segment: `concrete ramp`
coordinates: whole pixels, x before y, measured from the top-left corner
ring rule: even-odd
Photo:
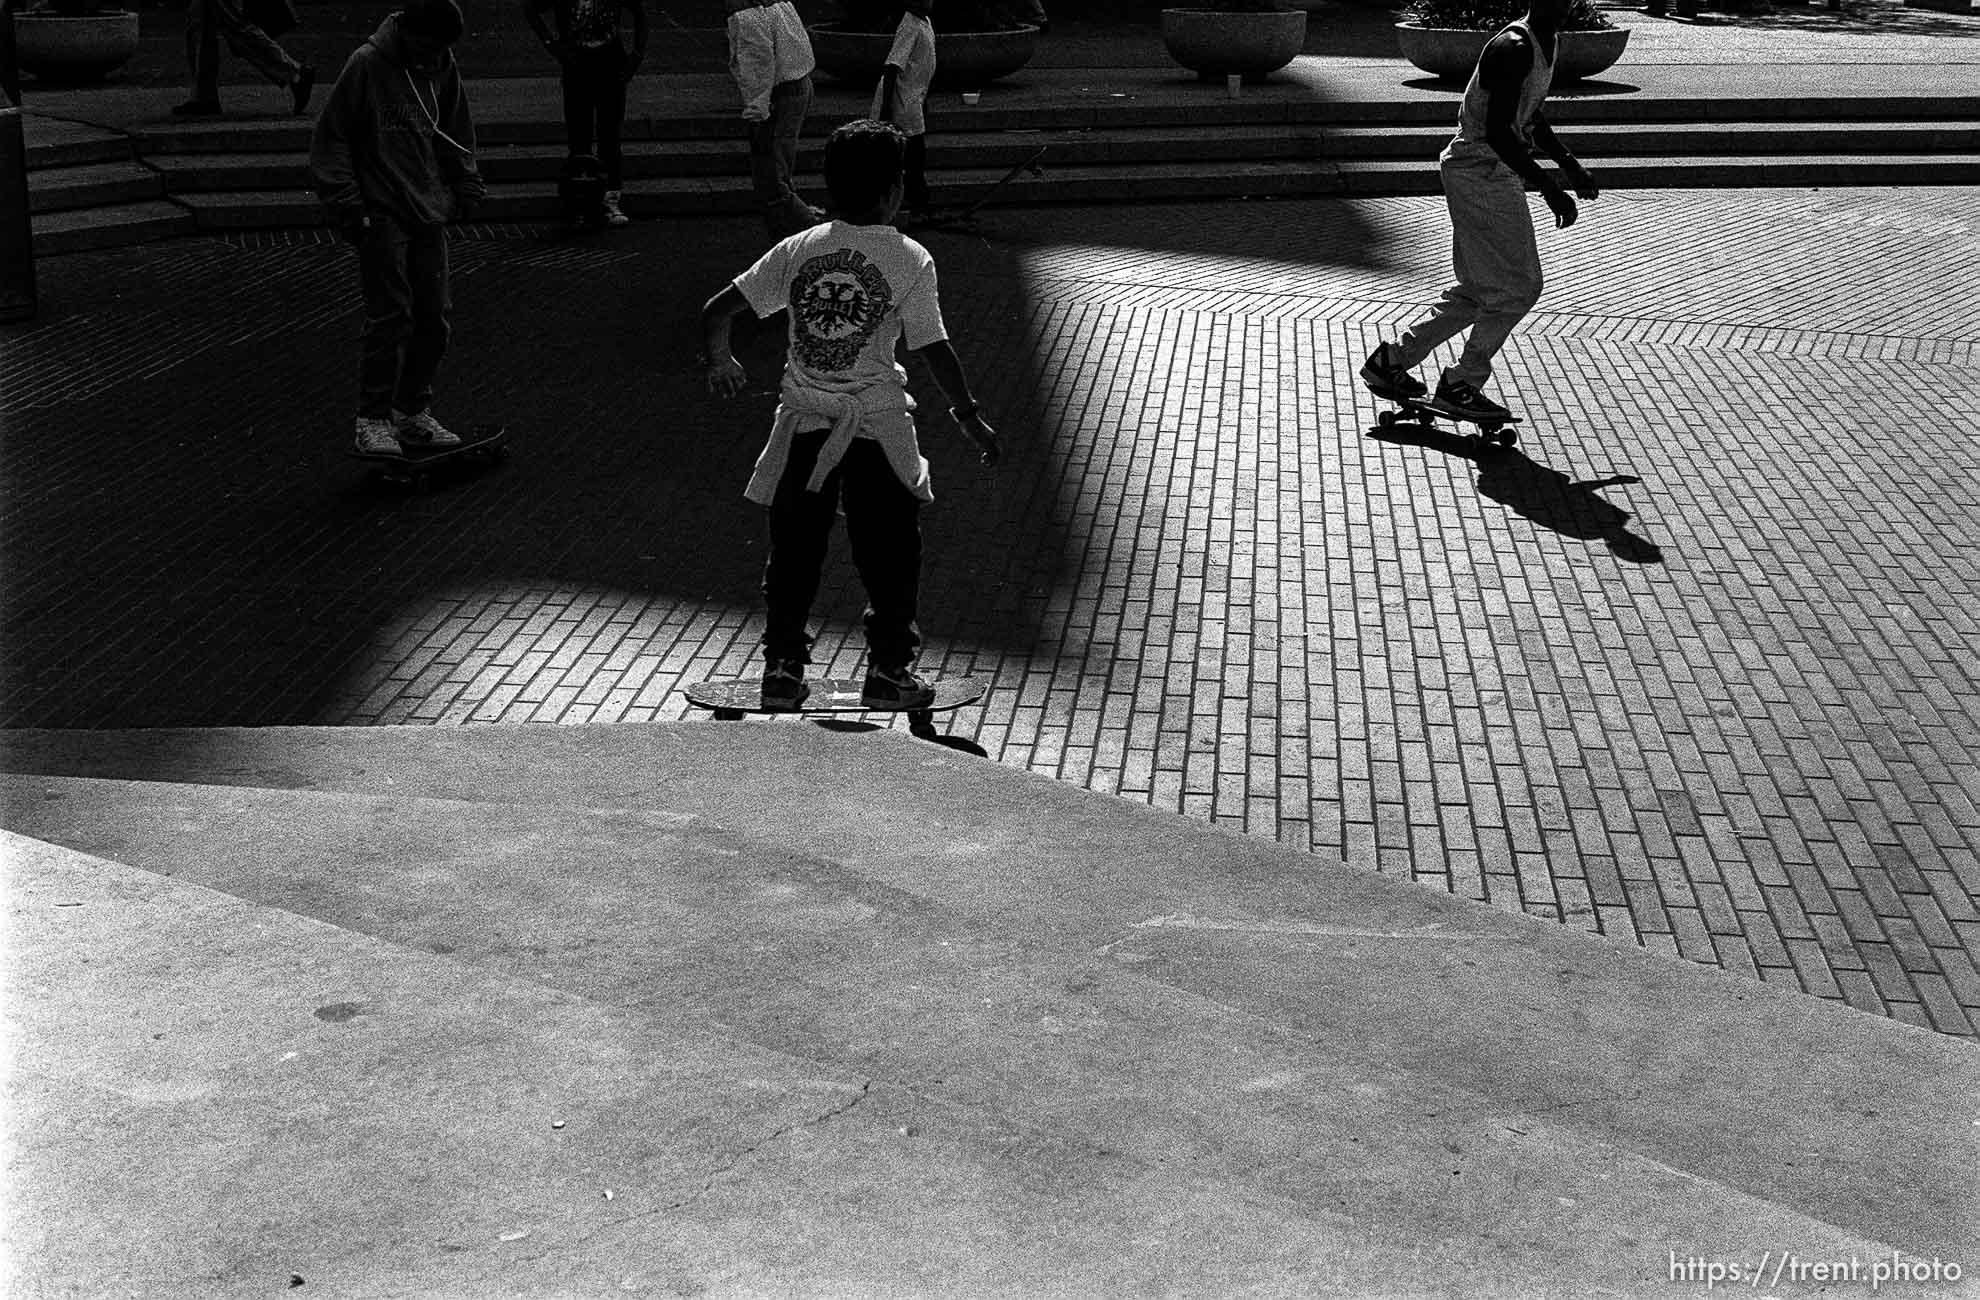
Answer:
[[[17,1073],[21,1261],[55,1295],[108,1268],[146,1294],[258,1294],[296,1274],[317,1294],[487,1295],[700,1294],[1554,1296],[1708,1294],[1704,1264],[1860,1261],[1973,1261],[1980,1057],[1968,1045],[1301,855],[887,733],[844,734],[802,724],[686,724],[643,727],[8,734],[1,794],[10,841]],[[1879,1293],[1957,1294],[1959,1281]]]

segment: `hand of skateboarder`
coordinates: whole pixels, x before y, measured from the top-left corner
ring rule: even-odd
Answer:
[[[732,397],[743,391],[747,385],[747,372],[731,352],[724,351],[718,354],[706,354],[700,359],[704,369],[705,381],[710,392],[723,397]]]
[[[977,412],[971,411],[965,416],[957,418],[958,426],[979,450],[979,463],[987,468],[998,464],[1001,458],[1001,449],[996,432]]]
[[[1554,214],[1557,228],[1566,228],[1574,224],[1578,216],[1578,209],[1575,199],[1565,191],[1550,183],[1543,188],[1542,193],[1545,200]]]

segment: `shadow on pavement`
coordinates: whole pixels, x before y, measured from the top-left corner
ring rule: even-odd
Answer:
[[[1476,438],[1399,423],[1392,428],[1372,427],[1366,431],[1369,438],[1399,445],[1418,446],[1471,461],[1477,466],[1476,488],[1480,495],[1505,505],[1521,517],[1568,538],[1603,542],[1620,559],[1637,564],[1662,563],[1662,548],[1626,528],[1632,514],[1598,495],[1603,488],[1639,483],[1639,476],[1616,475],[1601,479],[1580,481],[1535,461],[1517,449],[1489,446]]]

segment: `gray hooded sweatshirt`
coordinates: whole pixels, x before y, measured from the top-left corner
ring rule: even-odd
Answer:
[[[452,51],[443,51],[431,68],[410,67],[394,13],[348,59],[315,126],[310,163],[319,199],[340,219],[359,213],[383,215],[408,223],[445,223],[454,212],[456,192],[478,200],[485,190],[474,159],[475,137],[466,96]]]

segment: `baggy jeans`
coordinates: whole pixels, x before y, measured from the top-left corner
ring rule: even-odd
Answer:
[[[623,46],[614,41],[600,47],[576,50],[563,68],[561,79],[564,117],[570,155],[593,154],[593,139],[608,191],[623,189],[623,159],[621,139],[627,99],[626,74],[627,57]]]
[[[1544,284],[1532,216],[1520,177],[1496,158],[1453,158],[1439,168],[1452,223],[1455,281],[1425,317],[1404,334],[1396,346],[1397,362],[1408,369],[1417,366],[1439,345],[1469,327],[1470,332],[1457,363],[1444,370],[1444,379],[1482,387],[1492,374],[1492,362],[1517,324],[1540,298]]]
[[[920,502],[898,477],[878,441],[855,437],[818,492],[805,490],[830,430],[817,430],[796,435],[769,511],[770,547],[763,580],[768,622],[763,642],[766,659],[791,659],[808,663],[811,640],[806,625],[819,588],[830,535],[842,499],[852,558],[869,600],[863,619],[870,666],[895,670],[912,664],[921,640],[916,622],[922,541],[918,521]]]
[[[812,225],[810,208],[797,193],[793,182],[801,130],[812,100],[812,84],[809,75],[777,84],[772,91],[768,116],[764,121],[748,123],[752,182],[768,231],[775,240]]]
[[[273,37],[246,20],[236,0],[190,0],[186,33],[186,54],[193,78],[193,99],[208,101],[218,101],[219,41],[224,37],[231,52],[252,64],[271,83],[282,86],[292,85],[300,71],[300,65]]]
[[[358,416],[385,420],[395,410],[408,415],[426,410],[432,401],[433,387],[450,335],[449,257],[446,228],[440,224],[408,223],[376,215],[358,250],[365,319],[360,363]]]

